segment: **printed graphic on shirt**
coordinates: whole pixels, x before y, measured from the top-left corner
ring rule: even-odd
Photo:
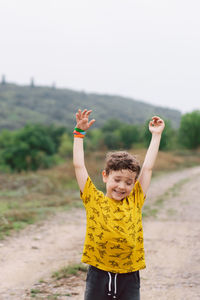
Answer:
[[[141,211],[144,201],[144,196],[139,182],[136,183],[130,195],[124,199],[119,201],[106,197],[101,191],[97,190],[89,177],[88,178],[83,193],[80,194],[86,210],[87,218],[87,227],[84,248],[82,258],[82,262],[92,265],[106,271],[117,273],[123,273],[132,272],[140,269],[145,268],[142,221]]]

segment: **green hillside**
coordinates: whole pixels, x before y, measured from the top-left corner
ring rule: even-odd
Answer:
[[[75,113],[78,108],[84,109],[85,108],[94,110],[92,117],[96,119],[95,127],[101,127],[106,120],[113,118],[117,119],[123,122],[134,124],[142,124],[149,118],[154,115],[158,115],[165,119],[171,120],[172,126],[176,128],[179,126],[181,115],[180,111],[151,105],[144,102],[138,101],[132,99],[114,95],[112,96],[96,94],[91,94],[83,92],[79,92],[67,89],[57,89],[49,87],[41,87],[21,86],[13,84],[0,84],[0,129],[4,128],[13,130],[22,127],[28,123],[36,123],[61,125],[69,128],[73,128],[75,123]]]

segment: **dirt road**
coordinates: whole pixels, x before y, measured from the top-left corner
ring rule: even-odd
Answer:
[[[147,205],[156,207],[158,211],[156,216],[151,216],[143,220],[147,268],[141,271],[141,300],[187,300],[191,299],[195,300],[200,299],[200,198],[200,167],[196,167],[165,175],[153,180],[147,197],[146,204]],[[69,212],[61,213],[39,225],[33,225],[26,229],[22,232],[0,243],[0,300],[15,300],[28,299],[25,295],[25,290],[31,288],[33,284],[42,278],[46,277],[54,271],[71,262],[80,261],[82,248],[84,240],[85,228],[86,223],[84,210],[80,209],[74,209]],[[77,289],[79,295],[72,297],[65,297],[65,299],[83,300],[84,280]]]
[[[169,300],[195,300],[200,299],[200,175],[199,171],[196,173],[191,171],[188,175],[188,182],[183,185],[180,190],[176,191],[174,196],[170,195],[164,202],[156,219],[152,219],[145,221],[144,228],[145,235],[144,236],[146,252],[146,258],[147,268],[141,272],[142,278],[142,284],[141,295],[142,300],[150,299]]]

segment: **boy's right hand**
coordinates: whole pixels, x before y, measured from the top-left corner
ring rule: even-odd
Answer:
[[[91,115],[92,110],[88,110],[86,109],[82,111],[81,112],[80,108],[76,114],[76,123],[77,121],[76,127],[85,131],[88,130],[95,121],[95,119],[92,119],[90,122],[88,121],[89,117],[90,113]]]

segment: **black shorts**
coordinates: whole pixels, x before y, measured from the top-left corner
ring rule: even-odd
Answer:
[[[101,270],[92,266],[89,266],[86,282],[86,287],[84,300],[110,300],[114,299],[121,300],[140,300],[140,278],[139,271],[127,273],[113,273]]]

